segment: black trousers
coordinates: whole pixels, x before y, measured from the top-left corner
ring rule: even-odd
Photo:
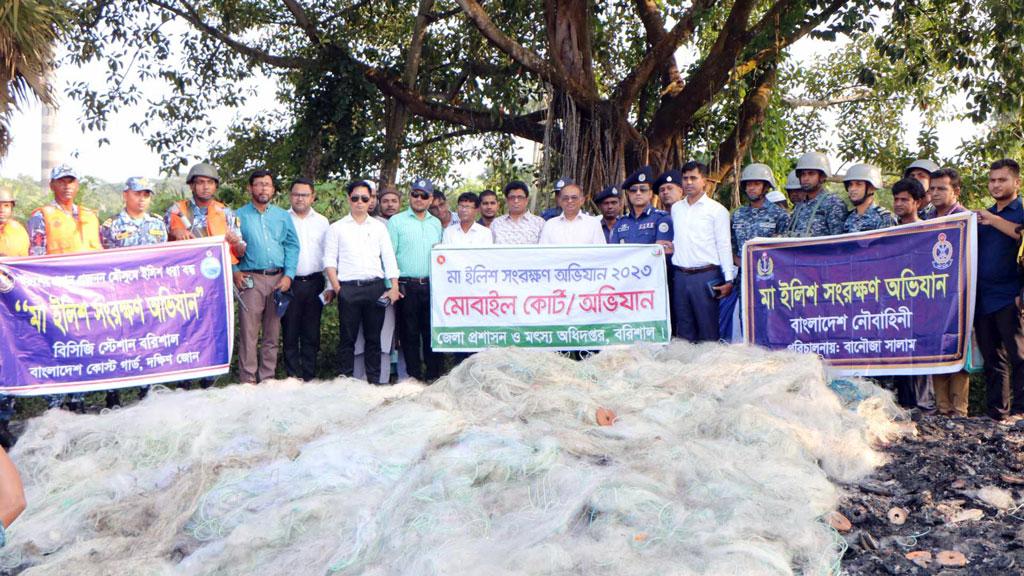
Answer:
[[[1024,413],[1024,324],[1022,324],[1021,311],[1014,303],[993,313],[984,315],[976,315],[974,325],[977,341],[984,360],[984,371],[987,387],[988,413],[997,418],[1005,417],[1012,413]]]
[[[714,280],[722,281],[722,274],[718,268],[703,272],[688,274],[676,268],[674,272],[675,316],[678,337],[692,342],[719,341],[719,301],[708,293],[707,282]]]
[[[364,334],[365,357],[379,359],[381,354],[380,337],[384,320],[385,308],[378,306],[376,302],[385,292],[384,279],[363,281],[341,282],[341,292],[338,297],[340,338],[338,348],[339,373],[344,376],[352,376],[354,369],[354,347],[361,326]],[[375,384],[380,381],[380,361],[366,363],[367,380]]]
[[[408,373],[413,378],[425,381],[437,379],[442,373],[442,356],[432,351],[431,343],[430,294],[429,285],[400,279],[400,287],[405,296],[399,301],[398,314],[398,330]],[[422,372],[424,362],[426,366],[426,373]],[[371,357],[368,349],[367,358]]]
[[[297,276],[292,284],[291,290],[293,298],[282,320],[284,363],[287,375],[308,381],[315,378],[317,370],[317,359],[320,346],[320,328],[323,305],[319,297],[325,286],[325,279],[321,273],[305,276]]]

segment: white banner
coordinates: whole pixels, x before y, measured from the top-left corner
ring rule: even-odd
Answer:
[[[518,347],[559,350],[591,350],[638,342],[667,343],[671,336],[664,250],[660,245],[599,245],[451,247],[441,245],[433,248],[431,270],[432,346],[435,351],[470,352],[492,347]]]

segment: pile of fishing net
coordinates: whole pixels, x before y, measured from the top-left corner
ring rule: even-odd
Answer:
[[[412,383],[379,388],[349,379],[305,385],[294,381],[199,391],[158,391],[136,406],[98,415],[77,415],[55,410],[31,421],[12,454],[26,483],[29,510],[8,530],[9,546],[0,551],[0,569],[29,574],[299,574],[436,575],[826,574],[835,569],[843,544],[820,517],[837,506],[840,483],[856,481],[881,463],[870,442],[893,435],[897,411],[889,395],[862,383],[856,410],[849,410],[826,384],[822,364],[813,357],[744,347],[677,343],[665,348],[633,348],[603,352],[580,362],[552,353],[508,349],[477,354],[429,388]]]

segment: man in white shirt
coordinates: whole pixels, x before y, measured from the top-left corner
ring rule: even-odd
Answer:
[[[364,181],[356,181],[347,185],[351,213],[330,226],[324,249],[324,268],[338,302],[340,334],[338,349],[339,374],[353,377],[355,344],[360,327],[365,335],[365,358],[379,358],[381,353],[381,331],[384,319],[385,308],[401,298],[398,286],[399,272],[390,236],[385,225],[369,215],[370,188]],[[379,383],[381,367],[377,362],[368,362],[366,368],[368,382]],[[385,289],[385,277],[390,281],[391,288]]]
[[[290,216],[299,238],[299,254],[295,277],[291,287],[293,297],[282,320],[284,362],[287,375],[309,381],[316,377],[318,352],[320,347],[320,327],[323,304],[319,297],[325,286],[323,271],[323,245],[329,225],[328,219],[314,210],[312,206],[316,199],[313,181],[303,178],[298,178],[292,182],[290,190]]]
[[[474,192],[466,192],[459,195],[457,204],[458,214],[458,223],[444,229],[442,244],[454,246],[486,246],[494,243],[492,230],[477,222],[477,215],[480,205],[480,198]]]
[[[677,329],[679,337],[694,342],[719,341],[719,300],[731,294],[735,273],[732,258],[730,219],[728,210],[705,194],[707,165],[691,160],[680,169],[684,198],[672,205],[674,252],[672,256]]]
[[[581,208],[585,199],[585,195],[579,185],[572,183],[565,186],[558,191],[557,200],[562,213],[546,221],[540,235],[539,244],[607,244],[599,218],[582,213]]]

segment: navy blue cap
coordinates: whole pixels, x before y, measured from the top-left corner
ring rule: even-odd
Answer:
[[[413,190],[420,190],[425,192],[428,194],[433,195],[434,191],[434,184],[430,179],[426,178],[418,178],[413,181],[411,188]]]
[[[627,190],[632,186],[636,184],[643,184],[645,183],[653,186],[654,177],[652,168],[649,166],[643,166],[630,174],[622,184],[622,189]]]
[[[657,190],[664,184],[671,183],[681,187],[682,179],[682,173],[678,170],[674,169],[670,169],[661,174],[656,180],[654,188]]]
[[[611,198],[621,198],[621,191],[613,185],[609,185],[604,188],[595,196],[594,200],[595,204],[600,205],[605,200]]]
[[[555,182],[554,186],[554,190],[556,194],[564,187],[576,184],[575,180],[569,177],[561,177]]]

